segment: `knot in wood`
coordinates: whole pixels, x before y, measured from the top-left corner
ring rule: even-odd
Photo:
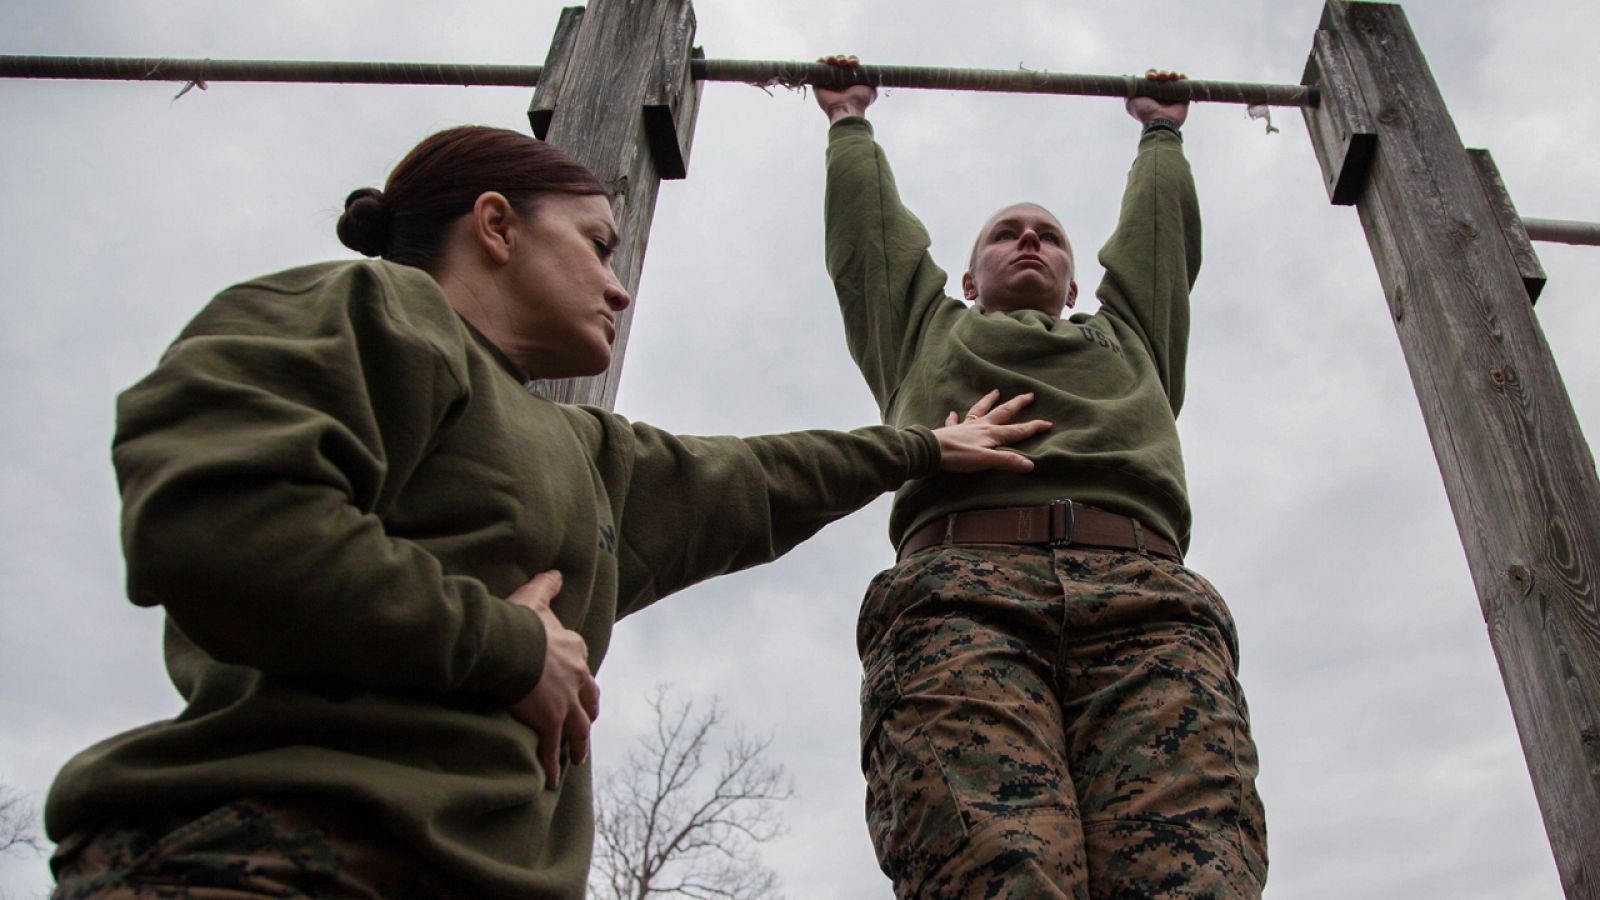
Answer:
[[[1580,743],[1592,761],[1600,761],[1600,731],[1592,726],[1580,729]]]
[[[1461,222],[1458,228],[1458,232],[1464,237],[1469,238],[1476,238],[1480,232],[1470,223],[1466,222]]]
[[[1532,576],[1530,571],[1524,566],[1517,564],[1512,564],[1507,571],[1508,577],[1513,587],[1519,591],[1521,595],[1526,596],[1530,594],[1532,585]]]
[[[1499,369],[1495,369],[1490,372],[1492,381],[1497,385],[1504,385],[1507,380],[1507,376],[1504,370]]]
[[[1376,118],[1379,123],[1386,125],[1393,124],[1397,118],[1396,114],[1390,110],[1384,110],[1379,113]]]

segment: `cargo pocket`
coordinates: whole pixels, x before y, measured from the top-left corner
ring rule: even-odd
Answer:
[[[867,825],[881,869],[895,882],[896,896],[918,896],[924,879],[936,870],[965,843],[967,829],[914,704],[905,702],[896,676],[894,654],[881,647],[870,660],[861,686],[861,765],[867,782],[866,813]]]

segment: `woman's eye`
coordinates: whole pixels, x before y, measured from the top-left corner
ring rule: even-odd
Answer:
[[[1045,232],[1040,237],[1042,241],[1058,245],[1060,245],[1062,241],[1060,236],[1053,233]]]
[[[602,260],[608,259],[612,252],[612,248],[606,241],[599,239],[592,239],[592,242],[598,254]]]
[[[1016,235],[1014,231],[1007,229],[1003,229],[994,233],[993,237],[995,241],[1003,241],[1015,239]]]

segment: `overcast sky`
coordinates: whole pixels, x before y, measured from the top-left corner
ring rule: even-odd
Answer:
[[[1183,437],[1196,522],[1189,564],[1218,585],[1237,618],[1270,829],[1270,898],[1543,898],[1561,894],[1510,711],[1414,394],[1354,209],[1330,207],[1300,116],[1277,110],[1270,136],[1238,106],[1197,106],[1184,132],[1204,211],[1207,257],[1197,290]],[[528,90],[216,84],[173,101],[178,85],[0,80],[0,304],[0,585],[0,779],[41,799],[60,763],[95,740],[179,710],[160,663],[160,611],[134,609],[122,596],[115,484],[108,457],[114,395],[148,370],[180,327],[216,290],[253,275],[348,254],[332,232],[345,193],[375,183],[424,134],[472,121],[525,129]],[[848,356],[822,263],[821,170],[826,121],[807,96],[715,83],[705,87],[688,177],[661,190],[617,410],[681,433],[748,433],[870,424],[876,411]],[[773,565],[698,587],[621,624],[601,679],[605,701],[595,752],[600,770],[623,757],[643,723],[647,690],[668,681],[687,697],[720,696],[730,721],[775,737],[772,752],[796,778],[789,834],[766,851],[794,899],[889,897],[862,824],[853,621],[866,581],[891,561],[883,500]],[[1322,9],[1314,0],[909,2],[700,0],[698,41],[710,57],[803,59],[848,50],[871,62],[1132,74],[1157,65],[1209,79],[1297,83]],[[976,227],[993,208],[1026,198],[1057,211],[1077,245],[1086,295],[1100,276],[1091,253],[1109,233],[1138,131],[1116,100],[959,94],[891,90],[871,111],[908,203],[933,232],[935,257],[957,276]],[[11,0],[0,6],[0,53],[541,63],[561,4],[536,0],[450,3]],[[1593,0],[1430,0],[1405,6],[1466,144],[1490,149],[1523,215],[1600,220],[1600,129],[1589,84],[1600,8]],[[1581,423],[1600,422],[1599,249],[1539,244],[1550,280],[1537,309]],[[49,884],[43,860],[0,858],[0,896],[31,897]]]

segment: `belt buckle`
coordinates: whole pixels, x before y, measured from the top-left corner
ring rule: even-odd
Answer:
[[[1051,500],[1049,504],[1049,521],[1048,526],[1050,534],[1048,545],[1053,548],[1069,546],[1073,542],[1075,527],[1075,515],[1073,502],[1069,499]],[[1057,533],[1057,509],[1064,506],[1064,514],[1062,518],[1064,533]]]

